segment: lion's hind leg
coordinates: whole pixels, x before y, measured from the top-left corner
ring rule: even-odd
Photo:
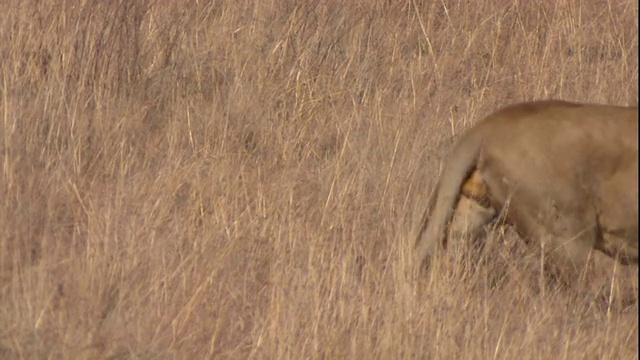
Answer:
[[[419,236],[416,249],[416,254],[432,254],[436,251],[433,248],[441,245],[446,248],[448,244],[452,243],[456,246],[465,244],[467,240],[472,240],[476,239],[484,228],[495,217],[496,212],[489,204],[486,185],[477,170],[467,178],[459,190],[459,196],[453,211],[451,221],[447,224],[446,235],[442,244],[431,241],[424,241],[423,237],[424,233]],[[422,267],[425,264],[419,263],[418,268]],[[426,222],[427,216],[423,216],[424,220]]]
[[[453,217],[449,225],[449,237],[457,240],[464,239],[475,240],[483,230],[485,226],[495,218],[496,214],[496,210],[492,207],[488,198],[488,192],[487,187],[479,171],[475,170],[464,183],[461,189],[461,193],[456,206]]]

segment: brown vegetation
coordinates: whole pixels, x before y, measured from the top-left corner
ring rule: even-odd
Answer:
[[[408,280],[413,246],[406,230],[415,206],[422,206],[437,177],[439,164],[459,133],[496,108],[508,103],[549,98],[621,105],[638,104],[638,1],[505,1],[381,1],[104,1],[98,0],[57,2],[6,0],[0,6],[0,190],[0,358],[264,358],[287,359],[318,358],[638,358],[638,304],[611,312],[562,290],[535,291],[539,264],[506,229],[497,229],[488,241],[497,251],[471,271],[464,245],[442,264],[445,276],[433,282]],[[617,287],[626,268],[615,268],[608,284]]]

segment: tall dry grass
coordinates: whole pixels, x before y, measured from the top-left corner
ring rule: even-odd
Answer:
[[[488,113],[506,103],[547,98],[629,105],[638,103],[638,1],[620,1],[300,1],[27,1],[9,0],[0,4],[0,135],[0,358],[139,358],[143,359],[202,358],[262,359],[565,358],[632,359],[638,357],[637,303],[623,311],[605,311],[562,292],[536,292],[533,260],[512,236],[488,238],[497,244],[492,258],[472,271],[467,270],[464,247],[452,253],[443,278],[433,282],[407,279],[412,244],[406,233],[413,212],[430,191],[441,160],[458,134]],[[630,282],[629,278],[617,276],[610,283]]]

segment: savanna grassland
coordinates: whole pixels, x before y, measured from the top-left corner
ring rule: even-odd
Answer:
[[[6,1],[0,8],[0,359],[203,359],[638,359],[638,304],[612,309],[561,288],[542,286],[535,255],[507,227],[490,230],[486,259],[470,267],[465,245],[448,251],[441,279],[410,277],[413,241],[408,234],[416,211],[423,208],[448,150],[461,132],[500,106],[516,102],[550,98],[622,105],[638,104],[638,1],[441,0],[433,1],[303,1],[281,0],[249,1]],[[612,289],[637,280],[637,269],[614,267],[607,282]]]

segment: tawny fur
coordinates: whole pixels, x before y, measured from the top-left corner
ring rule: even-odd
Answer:
[[[584,264],[590,251],[596,249],[623,263],[638,263],[638,108],[550,101],[542,101],[514,105],[495,112],[464,134],[450,155],[429,206],[417,227],[415,265],[420,268],[426,259],[433,257],[445,246],[450,233],[459,233],[463,225],[470,236],[474,236],[502,210],[507,222],[513,225],[521,237],[528,241],[551,241],[551,260],[560,267],[576,270]]]

